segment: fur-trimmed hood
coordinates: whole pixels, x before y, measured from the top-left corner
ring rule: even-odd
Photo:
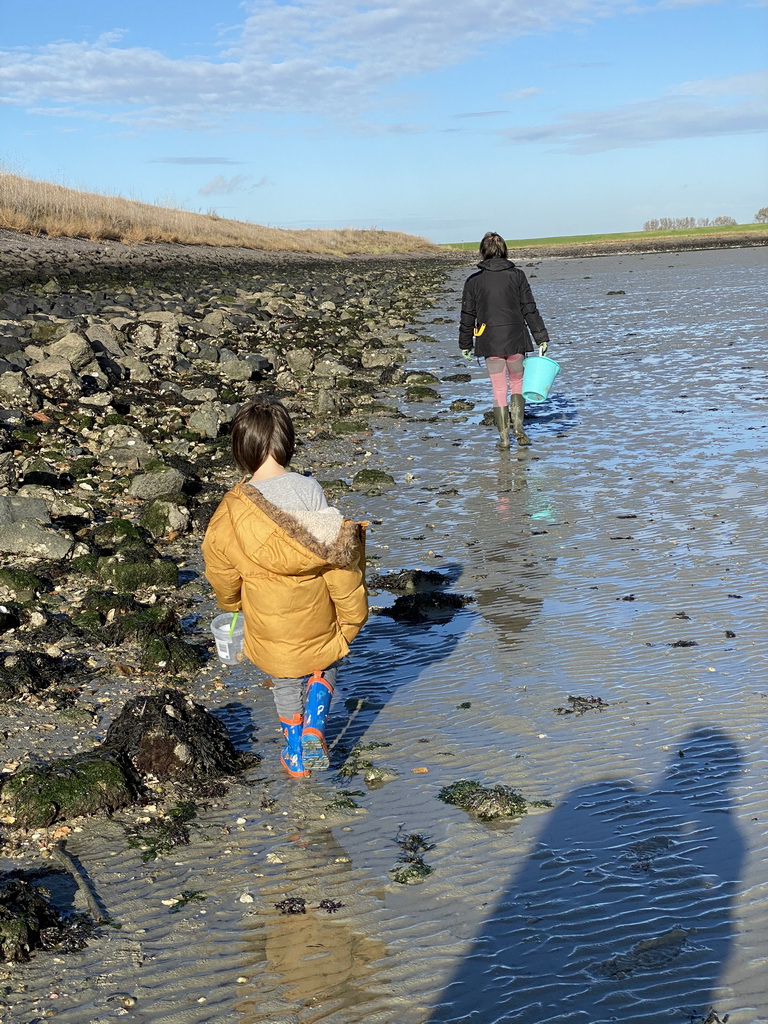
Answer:
[[[339,510],[331,506],[318,510],[282,510],[267,500],[258,489],[249,483],[237,485],[234,492],[239,492],[263,514],[271,520],[293,539],[313,553],[324,562],[339,567],[348,567],[357,563],[359,558],[361,523],[344,518]]]

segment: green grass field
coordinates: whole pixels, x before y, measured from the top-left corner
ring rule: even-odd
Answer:
[[[713,226],[699,228],[625,232],[617,233],[543,237],[520,239],[506,239],[509,249],[537,246],[581,244],[631,240],[647,240],[655,238],[669,238],[689,236],[699,236],[725,234],[758,233],[768,234],[768,224],[760,223],[750,223],[752,224]],[[456,249],[477,250],[479,242],[461,242],[457,243],[446,243],[443,247]]]

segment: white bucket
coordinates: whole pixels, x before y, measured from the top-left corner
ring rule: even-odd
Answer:
[[[211,623],[211,631],[214,637],[219,658],[224,664],[236,664],[244,659],[243,647],[244,639],[244,620],[242,612],[232,613],[227,612],[214,617]],[[233,617],[235,620],[233,629]]]

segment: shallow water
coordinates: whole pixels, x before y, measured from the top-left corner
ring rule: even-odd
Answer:
[[[378,422],[369,464],[393,472],[399,487],[380,497],[344,499],[344,511],[372,519],[368,546],[378,571],[439,567],[471,602],[448,621],[410,626],[373,615],[340,679],[330,732],[336,759],[359,740],[371,761],[398,774],[378,789],[330,772],[296,784],[276,770],[280,742],[270,698],[240,668],[203,674],[199,696],[220,709],[236,736],[265,755],[262,767],[201,815],[191,845],[146,865],[126,845],[118,822],[96,824],[68,846],[83,862],[120,930],[109,930],[82,953],[53,960],[40,956],[13,974],[28,990],[10,997],[9,1024],[27,1024],[44,1012],[67,1024],[126,1019],[144,1024],[358,1024],[678,1022],[704,1019],[711,1008],[734,1024],[768,1022],[765,751],[768,728],[765,513],[766,372],[763,298],[767,249],[545,261],[525,268],[553,340],[549,354],[563,366],[548,403],[528,408],[532,448],[501,455],[480,419],[490,404],[490,385],[475,365],[468,383],[444,380],[468,368],[457,355],[455,319],[465,271],[457,272],[420,327],[435,340],[416,343],[408,365],[440,376],[440,402],[402,405],[407,418]],[[440,788],[460,778],[511,785],[529,799],[553,802],[512,824],[485,825],[437,799]],[[436,845],[424,855],[433,872],[420,886],[392,883],[399,834],[421,833]],[[609,706],[580,715],[556,713],[573,696],[598,696]],[[337,814],[326,806],[340,789],[353,790],[359,809]],[[284,915],[274,906],[288,895],[307,899],[307,914]],[[186,890],[204,894],[174,914],[164,902]],[[469,414],[450,411],[455,398],[477,403]],[[344,904],[332,915],[317,907],[324,898]],[[127,1014],[119,1000],[127,992],[137,1001]],[[265,793],[278,802],[271,813],[261,809]],[[371,604],[391,604],[383,592]]]

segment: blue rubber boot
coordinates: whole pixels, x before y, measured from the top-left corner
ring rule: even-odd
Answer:
[[[310,774],[304,763],[302,748],[302,734],[303,720],[299,713],[290,718],[280,718],[281,725],[286,744],[281,753],[281,763],[291,777],[304,777]]]
[[[322,671],[317,671],[308,679],[305,707],[303,730],[301,738],[304,764],[307,769],[325,769],[329,767],[329,759],[325,736],[325,724],[333,692],[333,686],[323,675]]]

